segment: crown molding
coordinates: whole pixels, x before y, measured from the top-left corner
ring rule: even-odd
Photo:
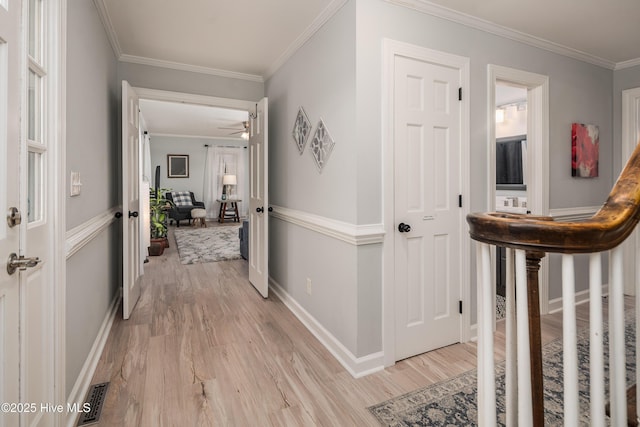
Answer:
[[[629,60],[617,63],[615,66],[614,70],[619,70],[633,67],[638,66],[640,66],[640,58],[636,58],[636,59]]]
[[[122,55],[122,50],[120,45],[114,28],[106,7],[104,0],[94,0],[94,3],[112,48],[117,59]]]
[[[218,69],[169,61],[150,58],[125,54],[122,54],[118,59],[123,62],[133,63],[138,64],[185,71],[204,74],[213,75],[221,77],[231,78],[255,82],[263,83],[264,81],[263,77],[258,75],[242,73]]]
[[[489,21],[432,3],[426,0],[384,0],[389,3],[408,8],[427,14],[441,18],[489,33],[496,35],[578,60],[612,70],[616,69],[617,64],[611,61],[556,43],[493,23]]]
[[[347,2],[347,0],[333,0],[311,24],[306,29],[280,56],[264,73],[264,79],[267,80],[299,50],[315,33],[339,11]]]

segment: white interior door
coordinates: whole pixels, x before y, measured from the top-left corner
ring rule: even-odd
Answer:
[[[460,176],[461,116],[458,92],[461,82],[460,69],[396,55],[395,59],[394,104],[394,135],[395,233],[396,338],[395,359],[399,360],[460,341],[460,317],[458,307],[460,296],[460,269],[459,262],[461,223],[461,211],[458,202],[461,187]]]
[[[48,78],[46,17],[47,7],[43,2],[23,2],[19,0],[0,1],[0,201],[0,205],[9,212],[13,211],[15,220],[0,222],[0,246],[3,258],[7,264],[0,271],[0,402],[9,404],[9,411],[0,411],[0,425],[12,426],[21,425],[53,426],[55,414],[40,410],[39,402],[54,402],[54,352],[55,322],[54,291],[50,239],[53,231],[52,198],[57,193],[52,179],[45,179],[47,173],[54,176],[56,168],[49,153],[56,127],[50,110],[53,82]],[[11,403],[24,406],[12,407]]]
[[[139,98],[137,94],[127,81],[122,81],[122,192],[123,228],[123,316],[125,320],[129,318],[140,296],[141,290],[140,285],[142,274],[142,261],[140,249],[140,192],[139,179],[140,175],[139,164],[140,149],[139,132]]]
[[[13,1],[8,9],[6,3],[0,2],[0,201],[0,205],[5,211],[11,207],[20,208],[19,176],[20,124],[23,85],[15,83],[21,81],[21,35],[20,31],[21,1]],[[0,340],[0,377],[2,381],[0,391],[0,402],[20,402],[19,383],[19,274],[9,275],[4,265],[0,269]],[[0,221],[0,255],[3,262],[12,253],[19,253],[19,243],[20,225],[10,227],[6,221]],[[18,414],[2,411],[0,415],[0,426],[18,426]]]
[[[250,184],[249,223],[249,279],[252,284],[264,298],[268,297],[268,102],[267,98],[263,98],[256,106],[256,111],[250,117],[249,142]]]

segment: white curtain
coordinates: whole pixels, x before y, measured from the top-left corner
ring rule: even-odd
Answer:
[[[207,213],[207,218],[213,219],[218,217],[220,205],[216,200],[221,198],[222,192],[222,181],[224,174],[234,174],[237,178],[237,185],[231,189],[232,198],[242,200],[238,205],[239,213],[241,217],[246,217],[247,213],[248,201],[244,198],[248,194],[247,190],[248,186],[248,167],[247,163],[248,159],[246,151],[243,147],[207,147],[207,153],[205,165],[204,184],[204,201]]]

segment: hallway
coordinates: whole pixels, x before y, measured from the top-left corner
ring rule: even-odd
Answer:
[[[241,426],[378,425],[366,407],[475,368],[475,343],[454,345],[399,362],[395,366],[360,379],[354,379],[273,294],[265,301],[248,282],[248,268],[245,260],[188,265],[179,264],[173,231],[170,227],[171,246],[161,257],[151,257],[145,269],[141,298],[129,321],[116,318],[91,384],[110,381],[110,385],[100,420],[99,426]],[[557,336],[560,316],[547,316],[542,335],[544,342]]]

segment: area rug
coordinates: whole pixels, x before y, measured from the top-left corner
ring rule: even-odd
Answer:
[[[477,426],[477,370],[472,370],[453,378],[395,398],[368,408],[381,424],[387,426]],[[545,399],[545,425],[555,426],[563,425],[563,393],[562,340],[558,339],[543,347],[543,364]],[[585,329],[578,332],[579,390],[581,425],[589,425],[589,330]],[[626,325],[625,332],[627,385],[635,383],[635,328],[634,313],[627,313],[625,317]],[[505,426],[505,391],[504,387],[505,367],[503,362],[496,365],[497,425]],[[604,333],[605,361],[605,387],[608,393],[608,334]]]
[[[212,262],[237,259],[241,258],[238,233],[239,227],[233,226],[218,226],[220,227],[199,228],[175,228],[175,236],[181,264],[191,264]]]

